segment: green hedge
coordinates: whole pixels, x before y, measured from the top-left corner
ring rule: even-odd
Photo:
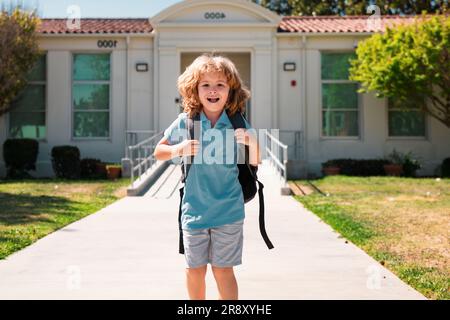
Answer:
[[[32,178],[27,171],[30,170],[36,170],[36,162],[39,148],[39,144],[37,140],[24,138],[25,139],[8,139],[4,142],[3,147],[3,158],[4,158],[7,170],[7,178]]]

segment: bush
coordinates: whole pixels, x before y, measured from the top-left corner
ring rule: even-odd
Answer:
[[[54,146],[51,151],[52,161],[52,166],[56,176],[60,178],[75,179],[80,178],[80,168],[81,170],[80,161],[80,153],[78,148],[74,146]]]
[[[7,170],[7,178],[32,178],[27,171],[30,170],[36,170],[36,162],[38,153],[39,145],[38,141],[33,139],[8,139],[4,142],[3,149],[3,155],[5,162]]]
[[[334,161],[336,160],[329,160],[325,162],[324,162],[320,165],[322,165],[322,168],[330,167],[334,167],[338,166],[336,162]]]
[[[395,147],[392,152],[387,156],[387,160],[388,160],[390,164],[396,164],[403,165],[404,161],[404,154],[400,152],[396,151]]]
[[[418,159],[414,158],[411,152],[404,156],[403,165],[403,175],[407,177],[414,177],[416,176],[416,172],[417,170],[422,168],[422,164],[420,163]]]
[[[385,176],[383,165],[389,163],[389,160],[379,159],[331,159],[321,165],[325,166],[329,166],[331,165],[340,167],[340,175],[357,176]]]
[[[81,178],[88,178],[86,179],[95,178],[99,178],[99,174],[97,170],[97,164],[101,163],[101,159],[85,158],[80,161],[80,172]]]
[[[416,172],[417,170],[422,168],[422,164],[421,163],[418,159],[411,151],[405,154],[406,153],[399,152],[395,150],[395,147],[394,150],[389,155],[387,159],[392,163],[394,164],[398,164],[402,165],[402,169],[403,173],[402,176],[409,177],[414,177],[416,176]]]
[[[450,178],[450,157],[445,159],[444,159],[441,165],[441,174],[443,178]]]

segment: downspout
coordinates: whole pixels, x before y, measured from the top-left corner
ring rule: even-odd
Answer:
[[[307,52],[306,47],[306,36],[302,34],[302,45],[303,49],[302,60],[302,64],[303,94],[303,106],[302,110],[303,112],[302,116],[303,126],[303,135],[302,139],[303,147],[303,155],[305,163],[305,171],[306,179],[308,179],[308,161],[307,144],[308,146],[307,139],[307,99],[306,95],[307,91],[306,86],[307,82],[306,75],[306,56]]]
[[[129,104],[130,106],[129,97],[129,83],[130,79],[129,70],[129,49],[130,37],[128,34],[126,37],[126,109],[125,122],[126,124],[125,131],[128,131],[130,126],[129,123]]]
[[[158,87],[159,81],[159,53],[158,49],[159,45],[159,37],[158,32],[154,31],[155,35],[153,39],[153,131],[154,129],[156,134],[159,130],[159,85]]]
[[[122,165],[122,177],[130,177],[132,168],[131,155],[128,154],[128,136],[127,132],[129,128],[129,104],[130,106],[129,99],[130,95],[129,94],[129,65],[128,67],[129,61],[129,55],[128,53],[129,49],[130,37],[128,34],[126,37],[126,48],[125,55],[126,53],[125,59],[126,61],[125,66],[126,70],[125,71],[126,79],[125,102],[125,133],[124,131],[125,137],[124,144],[125,148],[124,157],[121,161]]]
[[[272,32],[272,76],[272,90],[271,95],[272,93],[272,106],[271,110],[272,114],[271,128],[275,128],[280,129],[279,114],[279,99],[278,68],[278,40],[276,36],[276,29],[273,29]]]

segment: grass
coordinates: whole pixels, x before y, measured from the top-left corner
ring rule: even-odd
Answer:
[[[39,239],[69,224],[95,212],[121,198],[126,196],[126,188],[130,182],[129,178],[123,178],[112,181],[106,180],[95,180],[89,181],[54,179],[46,179],[11,181],[0,181],[0,259],[4,259],[9,255],[33,243]]]
[[[297,200],[327,223],[344,237],[360,247],[407,283],[430,299],[450,299],[450,179],[381,177],[363,177],[329,176],[313,182],[318,188],[330,196],[323,196],[317,192],[305,197],[294,196]]]

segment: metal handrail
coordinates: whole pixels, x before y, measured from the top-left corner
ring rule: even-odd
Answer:
[[[279,173],[285,184],[287,183],[287,170],[288,150],[288,146],[284,144],[278,139],[276,138],[266,130],[265,133],[265,148],[268,155],[271,163],[275,166],[275,168]],[[282,150],[282,159],[280,158],[281,154],[280,150]]]
[[[138,171],[138,179],[141,179],[142,174],[152,167],[156,162],[156,160],[153,155],[153,152],[155,148],[157,143],[161,138],[163,136],[163,132],[160,132],[132,146],[128,146],[127,150],[127,154],[131,164],[130,176],[132,185],[134,181],[135,172]]]
[[[128,130],[126,131],[125,132],[125,158],[129,158],[128,151],[128,147],[131,146],[136,145],[138,142],[138,134],[148,134],[150,135],[155,133],[157,131],[153,130]]]

